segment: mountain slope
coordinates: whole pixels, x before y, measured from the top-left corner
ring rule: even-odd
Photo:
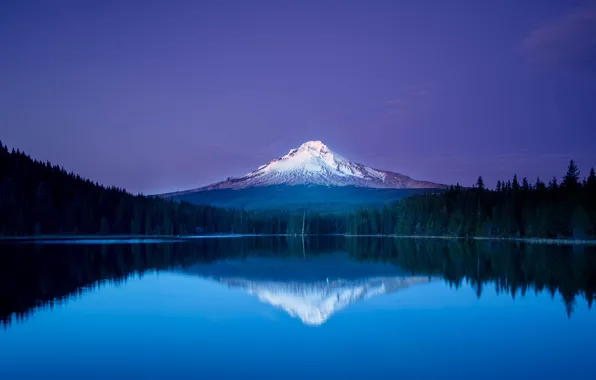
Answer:
[[[430,191],[445,189],[444,185],[413,179],[405,175],[376,169],[351,161],[333,151],[320,141],[309,141],[249,173],[239,178],[232,178],[200,188],[160,195],[166,198],[227,208],[240,208],[258,210],[271,210],[276,209],[293,210],[306,209],[325,212],[346,212],[362,207],[380,208],[385,204],[393,202],[405,197]]]
[[[163,195],[167,197],[182,195],[192,192],[225,189],[238,189],[278,185],[312,185],[335,186],[353,186],[371,188],[415,189],[444,189],[445,185],[424,181],[415,180],[405,175],[397,173],[375,169],[349,160],[331,150],[320,141],[308,141],[296,149],[291,149],[289,153],[272,161],[241,177],[237,178],[231,177],[224,181],[196,189]]]
[[[295,186],[279,185],[254,187],[238,189],[224,189],[187,192],[171,197],[177,200],[197,204],[204,204],[224,208],[242,208],[246,210],[273,210],[282,209],[287,211],[306,210],[331,213],[340,212],[349,212],[363,207],[372,208],[381,208],[385,205],[399,200],[406,197],[431,191],[431,189],[394,189],[370,188],[351,186],[293,185]]]

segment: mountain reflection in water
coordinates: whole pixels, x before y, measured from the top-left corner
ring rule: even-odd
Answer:
[[[49,307],[107,283],[121,283],[129,277],[151,271],[175,271],[216,281],[256,296],[261,301],[282,309],[309,325],[320,325],[338,311],[358,301],[435,281],[444,281],[455,288],[466,282],[474,287],[479,298],[485,287],[490,286],[513,297],[523,296],[530,291],[562,295],[565,312],[571,317],[578,298],[583,298],[590,308],[596,293],[596,253],[593,247],[568,247],[486,242],[468,242],[374,238],[364,239],[347,239],[342,237],[310,238],[304,244],[299,238],[252,238],[201,240],[182,243],[86,245],[32,245],[2,244],[0,259],[0,318],[5,325],[33,314],[41,308]]]
[[[418,284],[424,284],[430,281],[429,277],[408,275],[396,266],[369,262],[357,262],[344,253],[302,257],[268,258],[226,259],[208,264],[197,264],[185,269],[185,273],[213,280],[256,296],[263,302],[282,309],[292,316],[297,317],[306,325],[322,325],[334,313],[358,301],[393,292]]]

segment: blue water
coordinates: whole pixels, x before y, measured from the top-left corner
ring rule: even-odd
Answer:
[[[310,256],[281,259],[271,252],[264,257],[233,257],[181,267],[133,272],[123,280],[105,280],[63,299],[51,308],[48,303],[32,308],[23,319],[13,318],[0,333],[0,379],[169,379],[224,378],[297,379],[362,378],[529,379],[594,379],[593,357],[596,350],[596,314],[582,297],[575,298],[572,316],[568,316],[562,295],[531,291],[514,296],[506,292],[496,293],[494,283],[486,282],[479,298],[476,287],[466,279],[457,287],[437,274],[415,274],[391,264],[359,262],[340,250]],[[322,310],[349,293],[355,296],[321,320],[290,312],[270,300],[281,299],[283,304]],[[268,260],[272,273],[254,273],[254,264]],[[370,286],[370,294],[360,298],[357,291]],[[325,293],[321,302],[313,294]],[[293,275],[285,282],[283,274],[287,272]],[[57,283],[48,280],[47,287],[55,287]],[[362,265],[361,276],[353,268]],[[403,285],[391,290],[386,288],[399,283]],[[350,268],[349,275],[337,267]],[[243,266],[252,270],[242,273]]]

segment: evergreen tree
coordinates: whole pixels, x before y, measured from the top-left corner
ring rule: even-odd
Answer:
[[[476,185],[476,187],[481,190],[484,190],[485,188],[484,182],[482,176],[479,176]]]
[[[528,192],[530,190],[530,186],[528,181],[527,178],[524,177],[522,181],[522,189],[524,192]]]
[[[553,191],[557,190],[559,186],[558,187],[558,182],[556,177],[552,177],[554,178],[549,182],[549,188],[552,192]]]
[[[569,167],[568,165],[568,170],[563,180],[562,184],[565,188],[573,190],[577,189],[579,186],[580,173],[579,169],[575,163],[574,160],[570,160]]]
[[[515,192],[519,192],[520,188],[520,186],[517,175],[515,174],[513,178],[512,187],[513,191]]]
[[[591,168],[590,173],[587,180],[587,187],[592,191],[596,189],[596,176],[595,169],[593,168]]]

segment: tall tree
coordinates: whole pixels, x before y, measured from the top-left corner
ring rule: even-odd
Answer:
[[[483,176],[479,176],[477,181],[476,183],[476,187],[481,190],[484,190],[485,188],[484,181],[482,177]]]
[[[589,174],[587,181],[587,185],[589,189],[593,191],[596,190],[596,176],[595,169],[592,167]]]
[[[558,182],[556,177],[552,177],[554,178],[549,182],[549,189],[552,191],[557,190],[559,186],[558,187]]]
[[[580,171],[578,167],[575,163],[574,160],[570,160],[567,172],[563,180],[562,184],[565,188],[574,190],[578,188],[580,183]]]
[[[528,181],[526,177],[524,177],[522,181],[522,189],[524,192],[528,192],[530,190],[530,186]]]
[[[513,178],[512,187],[513,191],[515,192],[519,192],[520,188],[520,186],[517,175],[515,174]]]

